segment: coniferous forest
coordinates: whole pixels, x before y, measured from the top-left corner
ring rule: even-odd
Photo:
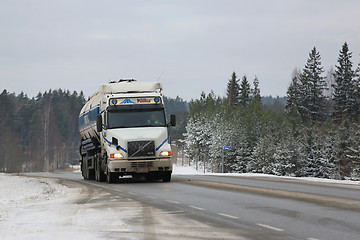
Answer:
[[[202,93],[200,98],[187,102],[180,98],[164,98],[167,115],[175,113],[177,117],[177,127],[169,129],[172,139],[184,153],[185,157],[198,166],[205,164],[208,171],[221,172],[224,162],[224,172],[241,172],[262,173],[286,176],[305,176],[341,179],[360,179],[360,64],[354,66],[348,45],[344,42],[334,67],[325,71],[321,65],[321,56],[315,47],[311,50],[303,68],[294,70],[289,82],[286,98],[261,97],[261,81],[255,76],[252,80],[246,76],[238,77],[236,73],[229,74],[226,96],[216,96],[214,92]],[[77,124],[78,114],[85,101],[83,93],[71,92],[60,89],[38,94],[35,98],[28,98],[23,92],[17,96],[4,90],[0,95],[0,171],[12,172],[31,171],[49,171],[64,167],[79,160],[80,137]],[[224,146],[230,147],[224,151]]]
[[[39,93],[36,97],[30,99],[23,92],[16,96],[4,90],[0,95],[0,171],[11,172],[38,171],[49,171],[65,167],[66,164],[75,163],[80,159],[79,152],[79,147],[80,135],[78,129],[78,115],[82,107],[85,102],[83,93],[64,91],[60,89],[43,93]]]
[[[360,86],[359,65],[355,69],[351,60],[352,54],[345,42],[340,51],[338,59],[334,69],[330,69],[325,75],[321,63],[321,57],[315,46],[311,51],[303,69],[295,70],[287,93],[285,106],[275,99],[272,105],[265,105],[260,94],[260,83],[257,77],[250,83],[246,75],[239,79],[234,71],[228,80],[227,91],[227,96],[222,98],[212,92],[208,94],[202,93],[200,98],[190,102],[189,106],[190,110],[184,140],[180,141],[186,154],[196,165],[205,163],[206,167],[209,171],[221,172],[224,162],[224,172],[241,172],[262,173],[286,176],[305,176],[341,179],[360,179]],[[224,150],[224,146],[230,147]]]

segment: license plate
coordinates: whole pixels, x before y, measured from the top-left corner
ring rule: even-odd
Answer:
[[[136,167],[135,172],[145,173],[149,172],[149,168],[144,167],[142,168],[137,168]]]

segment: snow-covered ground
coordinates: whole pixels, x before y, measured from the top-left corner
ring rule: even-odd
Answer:
[[[83,190],[80,185],[70,188],[60,183],[56,179],[42,178],[34,178],[0,173],[0,239],[9,239],[13,240],[26,239],[77,239],[104,239],[104,230],[112,232],[112,228],[119,230],[123,233],[132,232],[142,232],[133,225],[126,224],[129,218],[138,219],[144,206],[130,199],[109,199],[109,201],[116,202],[122,202],[126,201],[133,207],[116,206],[116,208],[121,209],[122,215],[120,216],[114,213],[110,208],[103,208],[97,205],[97,199],[109,197],[106,193],[100,193],[91,199],[85,201],[88,206],[84,207],[81,204],[84,197]],[[204,175],[203,171],[197,171],[193,167],[185,166],[178,166],[174,165],[173,171],[174,175]],[[301,178],[301,180],[331,183],[360,184],[360,181],[344,181],[324,179],[308,178]],[[206,173],[206,175],[247,176],[276,177],[276,176],[260,174],[230,174]],[[126,235],[126,239],[136,239],[140,236],[136,235]],[[164,222],[177,222],[168,219]],[[98,220],[102,219],[100,226]],[[290,176],[284,178],[293,179]],[[166,215],[160,215],[165,219]]]
[[[56,180],[36,178],[31,178],[0,173],[0,239],[47,239],[53,232],[55,236],[58,231],[56,222],[63,221],[61,217],[63,211],[69,211],[67,207],[72,199],[76,199],[81,195],[77,188],[71,189],[55,182]]]
[[[173,174],[176,175],[205,175],[222,176],[226,176],[253,177],[265,177],[272,178],[291,179],[302,180],[304,181],[315,182],[332,183],[345,184],[360,185],[360,181],[342,180],[329,179],[310,177],[297,177],[281,176],[277,176],[268,174],[250,173],[218,173],[204,172],[203,168],[198,170],[195,169],[195,166],[182,166],[173,164]]]

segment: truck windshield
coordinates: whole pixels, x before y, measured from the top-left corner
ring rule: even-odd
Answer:
[[[120,128],[141,127],[162,127],[166,126],[164,110],[162,109],[141,110],[137,109],[138,110],[118,111],[108,111],[108,128]]]

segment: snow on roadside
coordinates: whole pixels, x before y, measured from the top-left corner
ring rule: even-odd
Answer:
[[[64,186],[51,179],[30,178],[1,173],[0,174],[0,239],[49,239],[48,231],[57,233],[54,225],[55,221],[62,221],[58,219],[66,209],[66,203],[80,196],[80,190],[75,188],[71,189]]]
[[[125,239],[139,239],[139,235],[146,234],[145,229],[142,225],[127,224],[143,218],[144,211],[147,212],[149,207],[123,196],[114,196],[105,192],[99,193],[90,196],[84,205],[83,200],[85,196],[80,187],[75,187],[69,188],[57,182],[57,180],[48,178],[36,178],[0,173],[0,239],[12,240],[27,239],[46,240],[50,238],[54,240],[57,239],[111,239],[120,234],[126,234]],[[289,179],[299,179],[309,181],[332,183],[353,184],[359,185],[360,181],[346,181],[326,179],[308,178],[280,177],[271,175],[259,174],[235,174],[205,173],[205,175],[231,176],[242,177],[263,177]],[[204,175],[203,170],[197,171],[194,167],[173,165],[173,175]],[[174,222],[176,219],[171,215],[165,215],[161,213],[155,216],[156,209],[152,209],[152,215],[158,220],[163,217],[165,223]],[[178,222],[187,222],[182,219],[177,219]],[[104,200],[108,202],[105,206],[103,203]],[[145,219],[143,225],[148,220]]]
[[[279,176],[267,174],[255,173],[212,173],[208,172],[204,173],[203,168],[199,168],[199,170],[197,170],[192,166],[182,166],[175,164],[173,164],[173,174],[176,175],[207,175],[218,176],[251,177],[258,177],[279,178],[283,179],[302,180],[312,182],[316,182],[337,184],[341,184],[360,185],[360,181],[344,180],[327,179],[323,178],[307,177],[301,177]]]
[[[60,185],[55,179],[26,177],[0,173],[0,240],[11,240],[33,239],[40,240],[59,240],[68,239],[87,240],[124,239],[128,240],[145,239],[212,239],[216,238],[235,239],[244,239],[226,229],[216,228],[203,222],[188,218],[182,214],[177,214],[177,211],[156,208],[135,200],[126,195],[118,194],[112,194],[106,191],[101,191],[94,188],[87,188],[80,184],[75,184],[70,188]]]

